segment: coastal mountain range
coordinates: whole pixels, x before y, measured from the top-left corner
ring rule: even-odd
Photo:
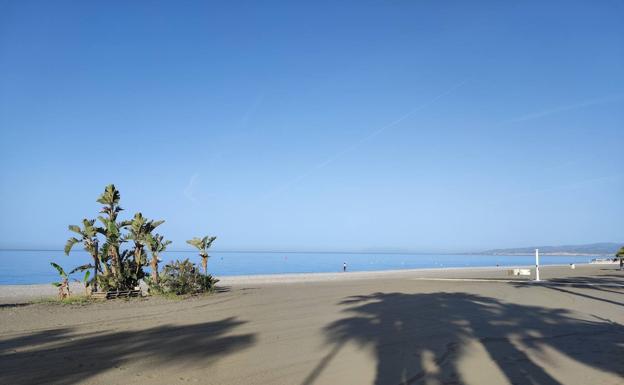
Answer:
[[[602,242],[604,243],[598,243],[575,245],[549,246],[540,246],[516,248],[495,249],[487,250],[477,254],[496,255],[531,255],[535,253],[535,249],[539,249],[541,255],[589,255],[612,256],[624,245],[624,242],[622,243]]]

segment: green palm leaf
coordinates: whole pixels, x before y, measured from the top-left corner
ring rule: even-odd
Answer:
[[[59,265],[53,262],[50,262],[51,266],[52,266],[58,271],[59,275],[60,275],[65,278],[67,277],[67,275],[63,268]]]
[[[66,255],[70,255],[69,254],[72,248],[75,244],[80,242],[81,241],[74,237],[73,237],[69,239],[68,240],[64,248],[64,251]]]
[[[83,265],[77,267],[70,271],[69,275],[73,274],[78,271],[82,271],[90,269],[93,269],[94,267],[91,263]]]

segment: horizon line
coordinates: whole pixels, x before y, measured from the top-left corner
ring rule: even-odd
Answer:
[[[549,246],[545,245],[539,246],[514,247],[506,248],[497,248],[473,251],[455,251],[457,252],[445,251],[430,252],[407,250],[378,250],[380,251],[364,250],[301,250],[238,250],[234,249],[224,250],[216,249],[210,251],[214,253],[246,253],[251,254],[256,253],[279,254],[360,254],[407,255],[495,255],[508,251],[512,255],[517,255],[531,253],[522,251],[524,249],[554,248],[561,247],[586,246],[606,243],[621,244],[617,242],[594,242],[585,244]],[[63,249],[41,248],[4,248],[0,247],[0,251],[15,251],[60,252],[65,254]],[[196,250],[190,249],[178,249],[176,250],[167,250],[163,253],[174,253],[178,252],[183,253],[196,252]],[[554,255],[561,254],[569,254],[570,252],[561,251],[560,253],[546,252],[541,253]],[[582,252],[573,254],[582,255],[605,254],[603,253],[590,253]],[[521,250],[513,252],[513,250]]]
[[[414,255],[421,254],[473,254],[479,252],[424,252],[407,250],[403,251],[372,251],[344,250],[340,251],[334,250],[255,250],[237,250],[233,249],[227,250],[214,249],[209,251],[219,253],[270,253],[275,254],[279,253],[296,254],[294,253],[303,254],[410,254]],[[37,251],[64,252],[64,249],[38,248],[0,248],[0,251]],[[197,250],[189,249],[179,249],[177,250],[166,250],[165,253],[178,252],[194,252]],[[81,249],[80,251],[85,251]]]

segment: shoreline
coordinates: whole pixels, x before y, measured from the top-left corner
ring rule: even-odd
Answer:
[[[465,278],[471,275],[486,276],[490,278],[508,278],[505,271],[517,268],[534,269],[535,265],[515,265],[511,266],[454,267],[445,267],[406,269],[340,272],[299,273],[277,274],[249,275],[223,276],[218,277],[219,281],[218,286],[237,287],[248,285],[270,285],[307,284],[329,282],[338,283],[362,280],[385,279],[439,278],[450,277]],[[10,304],[25,303],[55,297],[58,289],[49,283],[41,284],[0,284],[0,304]],[[552,264],[550,265],[541,265],[540,270],[544,279],[548,279],[547,270],[560,270],[571,265],[567,264]],[[79,283],[73,282],[69,284],[72,293],[79,294],[83,293],[84,287]],[[597,264],[583,263],[585,264],[575,264],[577,269],[610,266]],[[520,280],[531,280],[533,275],[514,278]]]
[[[300,273],[249,275],[242,275],[217,277],[220,283],[226,283],[230,285],[253,284],[269,284],[292,283],[338,281],[355,280],[362,280],[380,278],[401,278],[404,276],[412,276],[418,273],[423,273],[427,275],[436,275],[447,272],[496,272],[519,268],[528,269],[533,269],[535,265],[508,265],[504,266],[483,266],[475,267],[471,266],[459,267],[445,267],[402,269],[361,271],[304,273]],[[569,264],[550,264],[548,265],[540,265],[540,269],[569,267]],[[588,263],[582,264],[574,264],[578,267],[595,265]]]
[[[438,267],[431,267],[400,269],[376,270],[364,270],[341,272],[342,271],[324,272],[309,272],[254,274],[226,275],[220,276],[212,275],[221,282],[227,281],[228,283],[249,282],[256,280],[264,282],[273,279],[276,281],[288,280],[293,282],[298,281],[305,281],[316,280],[320,281],[331,280],[335,280],[340,277],[348,279],[357,278],[366,278],[371,275],[394,275],[402,273],[455,271],[456,270],[466,271],[471,270],[480,270],[528,268],[534,268],[536,265],[502,265],[498,266],[460,266]],[[52,283],[30,283],[0,284],[0,288],[11,287],[46,286]],[[551,267],[566,267],[571,264],[550,264],[546,265],[540,265],[540,269]],[[581,263],[575,263],[576,266],[592,266],[601,264]],[[70,282],[71,287],[81,287],[83,286],[75,282]]]

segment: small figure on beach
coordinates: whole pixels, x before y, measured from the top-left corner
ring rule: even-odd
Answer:
[[[619,270],[623,270],[624,266],[624,258],[620,258],[619,263]]]
[[[343,262],[343,272],[346,272],[347,270],[347,263],[345,262]]]

